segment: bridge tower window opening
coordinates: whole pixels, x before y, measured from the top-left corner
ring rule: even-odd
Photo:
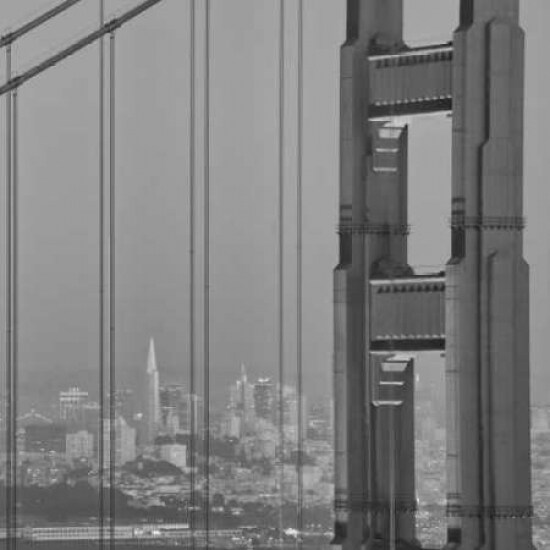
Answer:
[[[437,273],[451,256],[450,218],[451,192],[451,119],[443,115],[436,117],[412,117],[409,122],[408,169],[408,221],[410,228],[408,239],[408,263],[421,274],[432,271]]]
[[[444,354],[440,352],[422,352],[415,355],[415,384],[414,407],[415,442],[416,514],[416,535],[422,547],[432,548],[442,548],[446,542],[446,515],[445,511],[446,497],[446,470],[445,466],[446,442],[446,428],[445,369]]]
[[[403,0],[403,38],[406,45],[412,48],[431,45],[448,43],[452,38],[452,34],[462,17],[466,18],[473,0],[447,0],[443,2],[436,0]],[[436,31],[434,33],[433,20],[440,22]]]
[[[451,197],[451,119],[448,113],[438,116],[420,116],[407,119],[409,133],[407,170],[408,174],[408,210],[407,214],[410,231],[408,238],[408,262],[419,275],[444,271],[444,263],[451,257],[449,225]],[[446,531],[445,500],[445,460],[446,438],[445,399],[445,365],[444,354],[440,351],[415,352],[414,422],[415,438],[416,535],[422,546],[442,547],[445,543]],[[452,38],[452,31],[458,24],[459,7],[465,8],[459,0],[453,0],[451,7],[447,1],[444,6],[436,0],[404,0],[404,21],[403,32],[404,42],[408,47],[415,48],[448,43]],[[446,21],[438,29],[444,29],[435,35],[426,14],[436,11],[438,19]],[[445,52],[435,52],[433,56],[436,63],[446,62]]]

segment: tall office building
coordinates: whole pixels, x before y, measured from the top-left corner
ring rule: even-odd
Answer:
[[[265,420],[272,421],[274,416],[274,386],[270,378],[260,378],[254,385],[253,389],[254,407],[255,414],[257,418],[260,418]]]
[[[203,422],[203,401],[201,397],[197,395],[187,393],[183,384],[169,384],[160,387],[160,401],[162,424],[163,430],[168,434],[173,436],[177,434],[188,434],[195,433],[198,437],[202,428]]]
[[[160,400],[159,375],[156,358],[154,340],[150,339],[147,363],[147,443],[152,444],[157,435],[162,423]]]
[[[255,419],[254,386],[248,380],[245,364],[241,364],[241,377],[230,387],[230,401],[228,411],[229,417],[229,421],[232,427],[231,435],[235,437],[241,437],[251,430]]]
[[[184,387],[180,384],[170,384],[161,386],[159,392],[162,426],[164,430],[170,435],[174,435],[180,431],[181,412],[185,405],[185,398],[186,396]]]
[[[122,416],[117,416],[114,420],[114,439],[115,445],[114,454],[115,466],[121,466],[127,462],[132,461],[136,458],[136,429],[129,426]],[[105,469],[109,467],[111,457],[110,448],[110,424],[109,419],[105,419],[103,436],[104,446],[104,461]]]
[[[72,422],[77,423],[83,421],[84,407],[88,400],[89,395],[87,391],[84,391],[77,387],[72,387],[65,391],[59,391],[59,415],[60,419],[70,423]]]

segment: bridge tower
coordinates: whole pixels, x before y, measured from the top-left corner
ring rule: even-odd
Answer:
[[[531,531],[528,265],[523,258],[523,82],[524,36],[519,24],[519,0],[461,0],[459,25],[450,43],[410,49],[403,41],[403,0],[347,0],[347,38],[341,50],[340,258],[334,274],[335,494],[336,523],[333,543],[347,550],[383,548],[419,548],[414,531],[414,426],[412,410],[414,360],[403,352],[445,349],[447,390],[447,547],[468,550],[525,550],[533,548]],[[407,128],[399,117],[436,112],[452,112],[452,253],[444,272],[419,277],[407,263]],[[386,368],[401,361],[402,369]]]

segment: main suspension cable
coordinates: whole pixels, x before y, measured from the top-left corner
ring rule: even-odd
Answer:
[[[195,95],[196,85],[196,67],[195,63],[196,41],[196,0],[189,0],[189,34],[190,38],[189,49],[190,76],[189,83],[189,180],[189,392],[188,401],[190,424],[190,504],[188,512],[188,516],[191,532],[191,540],[192,550],[195,550],[195,518],[196,496],[195,488],[196,444],[196,428],[195,397],[196,391],[195,366],[195,214],[194,210],[195,206],[196,148],[196,99]]]
[[[278,116],[279,120],[278,137],[278,167],[279,185],[278,208],[278,261],[279,265],[278,276],[278,351],[279,373],[278,417],[279,431],[279,543],[282,549],[283,540],[284,476],[284,409],[283,405],[285,364],[284,352],[285,348],[284,333],[284,227],[284,198],[285,176],[285,154],[284,145],[285,123],[285,0],[280,0],[279,15],[279,93]]]
[[[302,370],[303,356],[303,257],[302,243],[303,237],[303,190],[302,186],[303,174],[303,0],[298,0],[298,53],[297,76],[298,80],[297,101],[297,221],[297,270],[296,274],[297,294],[297,396],[297,418],[298,422],[297,431],[298,446],[296,462],[297,470],[297,548],[302,549],[303,511],[303,454],[304,450],[303,441],[303,374]]]
[[[204,307],[204,333],[203,337],[204,353],[204,411],[204,457],[205,463],[204,506],[205,550],[209,549],[210,479],[210,363],[210,234],[210,0],[205,0],[205,24],[204,47],[204,221]]]
[[[29,33],[33,30],[41,26],[53,18],[79,3],[83,0],[65,0],[60,3],[47,10],[30,21],[22,25],[15,30],[4,34],[0,38],[0,48],[10,46],[18,39]]]
[[[4,84],[0,88],[0,96],[4,95],[44,72],[98,40],[103,36],[111,33],[140,15],[164,0],[144,0],[140,4],[107,22],[101,27],[83,37],[51,56],[17,76],[11,78]]]

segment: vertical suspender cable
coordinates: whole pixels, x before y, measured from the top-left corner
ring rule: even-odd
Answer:
[[[104,476],[105,462],[104,458],[105,408],[104,392],[105,388],[105,215],[104,210],[105,200],[105,63],[104,38],[99,39],[99,173],[99,336],[99,411],[98,464],[99,508],[98,520],[99,528],[99,550],[104,550],[105,502],[105,480]],[[100,26],[103,26],[105,18],[104,4],[105,0],[99,0],[99,18]]]
[[[284,360],[284,185],[285,181],[284,166],[285,155],[284,148],[285,118],[285,0],[280,0],[279,15],[279,95],[278,116],[279,120],[278,151],[278,174],[279,178],[278,215],[278,304],[278,346],[279,380],[278,410],[279,440],[279,545],[283,546],[283,518],[284,496],[284,409],[283,411],[285,365]]]
[[[297,70],[298,74],[297,115],[297,409],[297,417],[298,421],[297,432],[298,446],[297,459],[297,527],[298,533],[297,542],[298,548],[302,548],[303,510],[303,420],[303,383],[302,362],[303,358],[302,333],[303,320],[302,315],[303,304],[302,295],[303,280],[302,269],[303,263],[302,240],[302,222],[303,206],[302,202],[303,154],[303,0],[298,0],[298,63]]]
[[[12,137],[13,141],[12,152],[12,238],[12,320],[12,383],[11,392],[13,401],[12,410],[12,442],[13,460],[12,464],[13,470],[12,478],[13,484],[13,524],[16,529],[18,516],[17,511],[17,497],[18,480],[17,457],[18,453],[17,438],[18,391],[18,322],[18,224],[18,152],[19,129],[18,124],[18,89],[16,88],[12,95],[13,108]],[[12,540],[15,550],[17,547],[15,533]]]
[[[195,481],[196,424],[195,401],[196,388],[195,371],[195,214],[194,210],[195,204],[195,185],[196,167],[195,163],[196,119],[196,99],[195,95],[196,79],[195,53],[196,47],[196,0],[190,0],[189,29],[190,33],[189,54],[190,73],[189,102],[189,243],[189,395],[188,400],[190,424],[190,509],[188,513],[191,532],[192,549],[195,550],[195,508],[196,504]]]
[[[114,550],[115,544],[114,532],[116,523],[115,496],[116,435],[115,426],[115,395],[116,385],[115,354],[116,350],[115,343],[115,171],[116,167],[115,160],[115,106],[115,32],[110,32],[109,51],[110,56],[109,63],[109,334],[109,427],[109,489],[110,501],[109,505],[110,511],[110,549]]]
[[[14,518],[15,508],[13,498],[13,465],[14,461],[13,434],[13,399],[12,390],[13,380],[12,345],[13,328],[12,309],[12,217],[13,213],[12,190],[12,92],[7,92],[6,97],[6,223],[5,229],[6,233],[6,294],[5,298],[6,316],[5,322],[6,326],[5,342],[6,352],[5,356],[6,366],[6,504],[6,517],[8,544],[9,549],[13,547],[14,525]],[[6,46],[6,81],[11,80],[11,43]]]
[[[209,549],[210,470],[210,367],[210,279],[210,185],[210,0],[205,0],[204,72],[204,80],[204,259],[204,336],[203,341],[204,351],[204,456],[205,463],[204,506],[205,550]]]
[[[17,98],[18,90],[16,89],[10,94],[9,121],[9,144],[8,148],[9,156],[8,166],[9,172],[9,198],[8,202],[9,216],[8,222],[9,226],[8,236],[9,242],[9,271],[8,275],[9,285],[9,293],[7,297],[9,304],[9,327],[8,331],[9,345],[9,368],[7,372],[8,409],[7,428],[8,435],[7,470],[7,489],[8,504],[7,515],[8,537],[8,549],[16,549],[17,505],[17,453],[17,416],[18,405],[17,401],[18,385],[17,377],[18,373],[17,308],[17,246],[17,180],[18,176],[17,165]]]

